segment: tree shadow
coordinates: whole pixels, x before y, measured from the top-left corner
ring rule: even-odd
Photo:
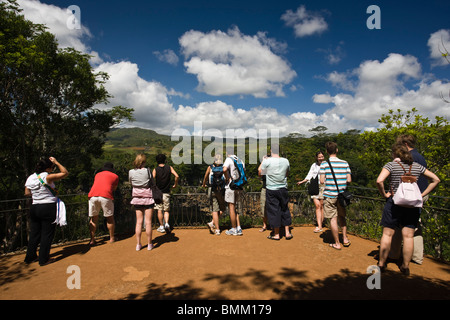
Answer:
[[[36,269],[34,264],[26,264],[22,261],[17,261],[13,263],[10,262],[11,257],[3,257],[0,261],[0,286],[2,286],[17,280],[19,279],[24,280],[28,279],[32,277],[33,273]]]
[[[249,269],[242,273],[215,274],[211,273],[206,274],[202,281],[209,285],[201,286],[195,286],[192,279],[179,286],[171,287],[167,284],[160,285],[153,283],[149,284],[145,293],[141,294],[130,294],[124,299],[146,299],[163,300],[167,299],[200,300],[226,300],[234,298],[234,292],[248,291],[249,295],[253,292],[266,292],[267,299],[284,300],[402,300],[410,299],[445,300],[450,299],[450,282],[437,279],[428,279],[414,275],[406,277],[396,272],[388,271],[380,275],[381,289],[369,289],[367,285],[368,278],[372,275],[343,269],[338,273],[329,276],[323,279],[308,280],[307,271],[290,268],[281,268],[280,272],[275,273],[265,270]],[[212,292],[207,288],[214,288]]]

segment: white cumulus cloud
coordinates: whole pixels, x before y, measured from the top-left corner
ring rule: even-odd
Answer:
[[[81,9],[79,10],[80,20],[77,26],[72,25],[69,27],[70,23],[73,23],[73,19],[74,15],[72,11],[67,8],[62,8],[52,5],[44,4],[35,0],[18,0],[17,2],[22,10],[22,14],[29,20],[37,24],[43,24],[47,26],[49,32],[55,35],[60,48],[65,48],[70,47],[92,56],[91,63],[96,64],[102,63],[103,61],[97,52],[92,50],[86,43],[87,38],[88,39],[93,37],[89,29],[82,24],[82,13]]]
[[[281,17],[287,26],[293,27],[294,31],[296,37],[304,37],[322,33],[328,29],[328,25],[325,20],[320,14],[307,11],[304,5],[301,5],[295,12],[291,10],[287,10]]]
[[[174,90],[170,90],[160,83],[156,81],[147,81],[139,76],[139,69],[137,64],[125,61],[116,63],[108,62],[100,65],[96,68],[95,72],[105,72],[109,74],[109,80],[105,83],[105,87],[109,93],[114,96],[110,100],[109,105],[120,105],[134,109],[134,117],[136,121],[133,125],[155,130],[159,132],[168,133],[172,124],[174,112],[173,106],[169,99],[169,95],[178,95]]]
[[[449,92],[450,84],[439,80],[431,80],[421,73],[421,65],[414,56],[390,53],[383,61],[373,60],[364,61],[354,70],[344,73],[331,73],[326,78],[331,84],[338,86],[341,82],[340,89],[348,89],[351,93],[339,93],[333,96],[328,93],[314,95],[312,100],[316,103],[330,103],[335,105],[326,111],[323,115],[336,115],[343,118],[357,128],[363,129],[367,127],[377,126],[377,121],[383,113],[387,113],[388,109],[400,109],[405,111],[416,107],[420,114],[433,119],[436,114],[446,117],[450,117],[450,108],[440,97],[440,92]],[[412,82],[411,89],[407,89],[406,82]]]
[[[441,66],[448,65],[450,58],[445,59],[441,54],[450,53],[450,29],[442,29],[438,31],[431,34],[428,41],[428,45],[433,66]]]
[[[284,96],[283,87],[292,81],[296,73],[283,58],[275,54],[283,45],[273,40],[267,38],[265,33],[259,33],[254,36],[243,35],[236,26],[226,32],[218,31],[211,31],[207,33],[192,30],[185,33],[179,40],[184,55],[186,60],[184,64],[188,73],[196,75],[199,83],[198,90],[214,96],[229,95],[251,95],[255,97],[266,97],[271,93],[277,96]]]

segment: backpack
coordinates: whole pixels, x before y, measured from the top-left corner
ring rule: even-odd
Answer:
[[[235,157],[231,157],[234,163],[236,169],[239,175],[239,177],[231,182],[229,186],[231,190],[243,190],[244,185],[247,184],[247,179],[244,166],[242,162],[239,158]]]
[[[408,173],[401,163],[397,161],[397,163],[401,166],[405,173],[405,174],[401,176],[401,181],[396,192],[393,197],[394,204],[399,206],[412,208],[415,207],[423,207],[423,201],[420,190],[417,184],[417,178],[411,175],[411,170],[412,166],[411,164]]]
[[[225,179],[223,173],[223,166],[221,165],[217,166],[213,165],[210,166],[212,172],[210,180],[210,184],[212,189],[212,191],[224,191],[225,189]]]
[[[320,190],[319,189],[319,184],[318,182],[319,176],[318,174],[315,178],[311,178],[310,182],[309,180],[308,190],[308,194],[311,195],[318,195]]]

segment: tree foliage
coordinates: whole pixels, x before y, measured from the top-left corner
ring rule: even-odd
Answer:
[[[0,2],[0,118],[2,125],[0,129],[1,156],[2,160],[0,186],[3,196],[9,198],[20,195],[23,191],[23,183],[27,176],[32,173],[39,158],[52,155],[58,158],[72,172],[66,186],[75,187],[79,185],[84,172],[90,169],[92,157],[101,156],[104,140],[104,134],[121,119],[130,117],[131,110],[118,107],[108,111],[102,111],[94,108],[97,104],[106,103],[109,95],[103,85],[108,76],[104,73],[95,73],[89,62],[89,56],[70,48],[60,49],[54,35],[46,31],[45,26],[32,23],[23,17],[16,2],[11,0]]]
[[[371,181],[375,181],[376,178],[384,164],[392,160],[391,153],[391,147],[395,142],[397,137],[403,134],[411,134],[416,138],[417,142],[415,148],[426,158],[428,169],[435,173],[442,180],[434,194],[442,196],[448,196],[450,188],[450,150],[447,145],[450,140],[450,126],[448,120],[436,115],[434,123],[424,116],[417,114],[417,109],[413,108],[405,112],[399,109],[395,111],[391,109],[387,114],[383,114],[379,121],[384,126],[376,131],[369,132],[365,132],[361,135],[364,145],[365,150],[360,158],[368,169],[368,173]]]

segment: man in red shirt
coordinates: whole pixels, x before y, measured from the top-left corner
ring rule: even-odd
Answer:
[[[99,173],[95,174],[94,182],[88,195],[89,199],[90,234],[91,238],[90,245],[94,245],[96,243],[95,238],[95,234],[98,223],[98,216],[101,209],[103,210],[103,215],[107,221],[107,225],[110,235],[110,243],[115,242],[114,233],[115,226],[114,213],[114,200],[113,193],[117,188],[119,180],[118,176],[113,172],[114,168],[113,163],[107,162]]]

